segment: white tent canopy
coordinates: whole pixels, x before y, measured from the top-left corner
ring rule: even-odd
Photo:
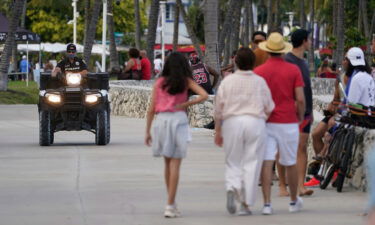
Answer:
[[[40,45],[38,44],[18,44],[17,48],[19,52],[20,51],[30,51],[39,51],[57,53],[66,51],[66,44],[58,43],[40,43]],[[102,54],[102,45],[96,44],[94,44],[92,50],[92,54]],[[82,53],[84,48],[83,45],[77,44],[77,52]],[[106,53],[109,56],[109,52],[107,48]]]

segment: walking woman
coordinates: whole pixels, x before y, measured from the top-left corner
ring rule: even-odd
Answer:
[[[180,166],[182,159],[186,156],[187,146],[188,142],[191,138],[189,131],[189,125],[186,110],[188,106],[204,101],[208,98],[208,94],[191,78],[192,74],[190,67],[186,58],[181,54],[173,51],[167,59],[160,78],[156,80],[152,92],[151,101],[147,115],[147,120],[145,140],[145,144],[152,147],[154,157],[164,157],[165,167],[165,180],[168,196],[167,204],[164,215],[166,217],[171,218],[180,216],[176,206],[175,198],[178,184]],[[188,101],[188,89],[199,95],[198,97]],[[156,113],[156,117],[151,134],[151,125]]]
[[[252,72],[254,66],[255,58],[254,53],[248,48],[240,48],[235,57],[235,62],[238,69],[236,72],[224,79],[219,87],[215,100],[215,142],[219,147],[223,146],[225,154],[226,168],[225,176],[226,180],[227,200],[227,209],[230,214],[236,213],[236,206],[235,199],[240,201],[240,210],[237,215],[251,215],[250,206],[254,205],[256,197],[256,192],[265,152],[266,144],[266,121],[274,107],[270,91],[264,79]]]

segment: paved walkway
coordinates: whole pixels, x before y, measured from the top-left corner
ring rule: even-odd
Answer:
[[[94,135],[87,132],[62,132],[55,134],[55,145],[41,148],[38,144],[38,124],[37,107],[33,105],[22,105],[8,106],[0,105],[0,225],[128,225],[163,225],[167,224],[192,225],[260,224],[265,225],[335,225],[363,225],[364,218],[358,215],[363,212],[366,202],[366,194],[359,192],[355,192],[346,187],[343,193],[337,193],[331,188],[325,191],[317,189],[313,197],[305,198],[305,210],[296,214],[290,214],[287,210],[289,199],[276,197],[276,184],[273,191],[275,215],[263,217],[260,213],[262,204],[261,197],[253,209],[254,215],[246,217],[230,216],[225,209],[224,174],[224,155],[222,150],[214,146],[211,132],[203,129],[193,129],[193,142],[190,147],[187,159],[183,162],[180,186],[178,194],[178,205],[184,217],[176,219],[164,219],[162,215],[166,197],[163,180],[163,164],[162,159],[152,157],[149,149],[142,144],[145,124],[144,120],[119,117],[112,117],[112,140],[109,146],[94,146]]]

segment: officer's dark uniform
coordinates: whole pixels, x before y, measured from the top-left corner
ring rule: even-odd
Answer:
[[[61,70],[62,73],[65,74],[67,72],[75,73],[80,72],[84,70],[87,70],[87,66],[85,62],[81,59],[77,57],[74,57],[72,62],[67,58],[64,59],[60,61],[57,65]]]

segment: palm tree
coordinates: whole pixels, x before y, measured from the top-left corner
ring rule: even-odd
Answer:
[[[102,0],[95,0],[94,3],[92,10],[92,12],[88,28],[87,27],[87,32],[85,35],[84,52],[83,56],[85,61],[88,63],[89,63],[90,58],[93,44],[94,42],[96,31],[97,24],[99,16]]]
[[[218,4],[219,4],[217,0],[207,0],[205,3],[204,11],[205,9],[204,17],[205,15],[204,22],[205,38],[206,54],[206,58],[205,62],[217,71],[220,71],[218,53]]]
[[[135,40],[136,48],[139,49],[141,48],[141,22],[140,15],[139,4],[139,0],[134,0],[134,4],[135,18]]]
[[[198,39],[194,31],[188,16],[185,10],[181,0],[176,0],[176,4],[178,5],[180,11],[186,27],[191,40],[193,44],[195,49],[202,60],[204,60],[204,56],[202,51],[200,47]]]
[[[272,12],[273,2],[272,0],[268,0],[267,3],[267,28],[269,34],[270,30],[272,30],[273,22],[273,16]]]
[[[84,19],[85,22],[84,27],[85,31],[84,29],[84,38],[83,43],[86,43],[86,38],[88,31],[89,24],[90,20],[90,13],[91,15],[90,8],[90,2],[92,1],[88,0],[84,0],[84,10],[85,14]]]
[[[114,32],[114,23],[113,16],[114,18],[113,11],[113,0],[108,0],[108,23],[109,43],[110,63],[110,68],[109,66],[110,71],[117,72],[121,71],[120,70],[120,68],[118,58],[118,53],[116,47]]]
[[[337,24],[336,35],[337,40],[336,57],[336,61],[338,66],[341,66],[343,57],[344,57],[344,21],[345,17],[344,10],[344,4],[345,0],[336,0],[337,2]]]
[[[235,9],[237,0],[231,0],[229,3],[228,11],[226,13],[224,23],[222,28],[221,29],[219,39],[218,48],[218,52],[219,56],[223,53],[226,37],[230,34],[231,30],[232,23],[233,21],[233,16],[232,18]]]
[[[148,22],[147,44],[147,54],[153,68],[154,52],[154,48],[156,37],[157,26],[159,10],[159,0],[152,0],[150,8],[150,10]]]
[[[0,91],[5,91],[7,90],[8,80],[8,73],[7,75],[9,65],[10,57],[11,57],[12,43],[14,42],[16,29],[17,29],[20,17],[19,15],[21,15],[25,2],[25,0],[15,0],[12,10],[12,13],[10,18],[9,31],[7,37],[7,39],[4,46],[3,53],[1,56],[0,63]]]
[[[315,72],[314,63],[314,26],[315,12],[314,8],[315,4],[315,0],[310,0],[310,29],[311,33],[310,38],[311,36],[311,44],[309,54],[309,67],[310,73],[313,72]]]
[[[179,8],[177,4],[175,4],[174,7],[174,22],[173,39],[173,51],[177,51],[178,44],[179,28],[179,19],[180,21],[179,12]]]
[[[305,23],[306,25],[305,18],[305,11],[304,0],[300,0],[299,3],[300,3],[299,7],[300,5],[300,16],[299,21],[300,19],[300,26],[301,28],[305,28]]]
[[[243,0],[237,0],[236,3],[237,3],[236,6],[234,13],[233,19],[234,21],[233,25],[233,29],[231,33],[232,34],[231,41],[231,47],[230,52],[231,52],[238,49],[239,43],[240,30],[241,22],[241,14],[243,2]]]

